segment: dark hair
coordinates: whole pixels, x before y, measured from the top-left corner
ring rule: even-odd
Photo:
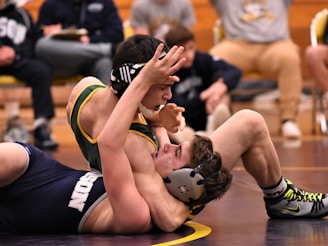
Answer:
[[[165,36],[165,40],[166,44],[170,47],[172,47],[175,45],[182,45],[189,41],[194,41],[195,39],[195,37],[193,33],[190,29],[186,27],[181,24],[178,24],[171,26],[169,30]]]
[[[135,64],[148,62],[153,56],[159,44],[163,43],[163,42],[149,35],[141,35],[137,34],[130,37],[121,43],[117,48],[115,52],[113,59],[113,67],[112,65],[113,70],[124,64],[129,63]],[[163,51],[168,52],[169,48],[165,45]]]
[[[116,96],[120,98],[129,85],[132,81],[139,73],[143,67],[145,63],[149,61],[153,57],[156,50],[159,44],[163,43],[163,42],[151,36],[147,35],[134,35],[129,38],[120,44],[117,48],[114,55],[113,60],[113,64],[111,76],[109,86],[111,86]],[[165,44],[163,50],[166,54],[169,50],[169,49]]]
[[[198,204],[205,204],[213,200],[221,198],[226,192],[229,188],[231,184],[232,180],[232,175],[230,171],[221,165],[221,158],[218,152],[213,151],[213,147],[212,142],[209,138],[201,136],[196,135],[193,140],[191,145],[192,153],[191,160],[185,167],[193,168],[197,167],[200,163],[207,162],[203,167],[199,169],[199,173],[203,176],[206,181],[204,184],[205,186],[205,191],[204,195],[195,201]],[[214,175],[217,173],[219,175]]]

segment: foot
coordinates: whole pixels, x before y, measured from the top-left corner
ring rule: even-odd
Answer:
[[[29,143],[30,139],[30,134],[27,128],[23,123],[18,116],[16,116],[8,120],[7,128],[5,133],[4,136],[4,141],[9,142],[16,142]]]
[[[284,194],[277,198],[264,198],[267,212],[268,216],[273,219],[294,218],[316,218],[323,217],[328,215],[328,199],[327,194],[317,193],[309,193],[295,187],[292,182],[286,180],[287,184],[287,188]]]
[[[39,126],[34,130],[34,145],[39,148],[41,149],[48,150],[52,150],[57,148],[58,147],[58,143],[52,139],[50,134],[48,131],[46,124],[43,124]]]
[[[299,138],[301,137],[301,133],[297,125],[294,121],[290,120],[289,120],[284,123],[283,123],[281,127],[282,133],[283,136],[287,138],[294,139]]]

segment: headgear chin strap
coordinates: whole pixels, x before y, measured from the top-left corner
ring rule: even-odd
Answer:
[[[146,64],[147,63],[139,63],[135,64],[131,63],[124,63],[117,68],[112,70],[110,79],[113,92],[117,95],[118,98],[120,98],[129,85],[136,76],[138,75],[141,70]],[[166,53],[164,50],[160,55],[159,60],[163,59],[165,57]]]
[[[204,184],[207,179],[213,178],[214,175],[218,175],[219,171],[213,174],[208,177],[204,178],[199,172],[206,164],[216,157],[213,155],[193,169],[191,168],[182,168],[174,171],[169,174],[164,178],[164,182],[168,191],[172,195],[176,197],[180,200],[186,203],[192,202],[200,198],[206,192]]]

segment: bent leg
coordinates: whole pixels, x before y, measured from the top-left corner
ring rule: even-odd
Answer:
[[[110,78],[112,67],[112,59],[108,57],[103,57],[99,59],[94,63],[90,72],[90,74],[96,77],[105,84],[108,84],[110,80]]]
[[[28,86],[32,88],[32,97],[34,114],[34,118],[43,117],[49,119],[54,117],[55,113],[53,100],[51,92],[51,88],[52,78],[51,70],[46,64],[39,60],[26,59],[19,62],[13,69],[13,71],[16,77],[24,81]]]
[[[103,57],[111,58],[111,43],[85,44],[73,41],[54,40],[47,38],[41,38],[36,45],[36,55],[40,58],[47,62],[54,70],[54,76],[70,76],[78,74],[82,72],[81,70],[84,65],[92,63]]]
[[[232,40],[226,39],[221,42],[210,49],[209,53],[214,56],[218,57],[232,64],[240,69],[245,73],[252,71],[254,71],[255,67],[255,60],[258,55],[259,50],[257,45],[251,44],[243,41],[237,40]]]
[[[280,110],[281,120],[295,120],[298,110],[302,87],[302,80],[301,65],[299,49],[291,40],[284,40],[286,41],[281,41],[270,44],[259,58],[257,64],[258,70],[268,78],[277,79],[280,95]]]
[[[328,92],[328,67],[327,69],[328,61],[328,45],[324,45],[320,44],[318,46],[314,47],[310,46],[306,48],[305,55],[305,62],[306,60],[308,66],[311,73],[314,77],[316,81],[319,85],[323,92]]]
[[[268,128],[263,117],[257,112],[249,110],[241,110],[236,113],[216,130],[210,137],[213,142],[214,150],[218,152],[221,156],[223,165],[230,170],[234,168],[241,157],[246,170],[252,175],[261,187],[269,187],[277,184],[281,177],[280,165],[277,153],[271,140]]]

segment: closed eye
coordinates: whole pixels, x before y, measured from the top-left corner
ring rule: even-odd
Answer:
[[[179,158],[181,157],[182,145],[179,145],[179,148],[175,151],[175,155],[178,159]]]

